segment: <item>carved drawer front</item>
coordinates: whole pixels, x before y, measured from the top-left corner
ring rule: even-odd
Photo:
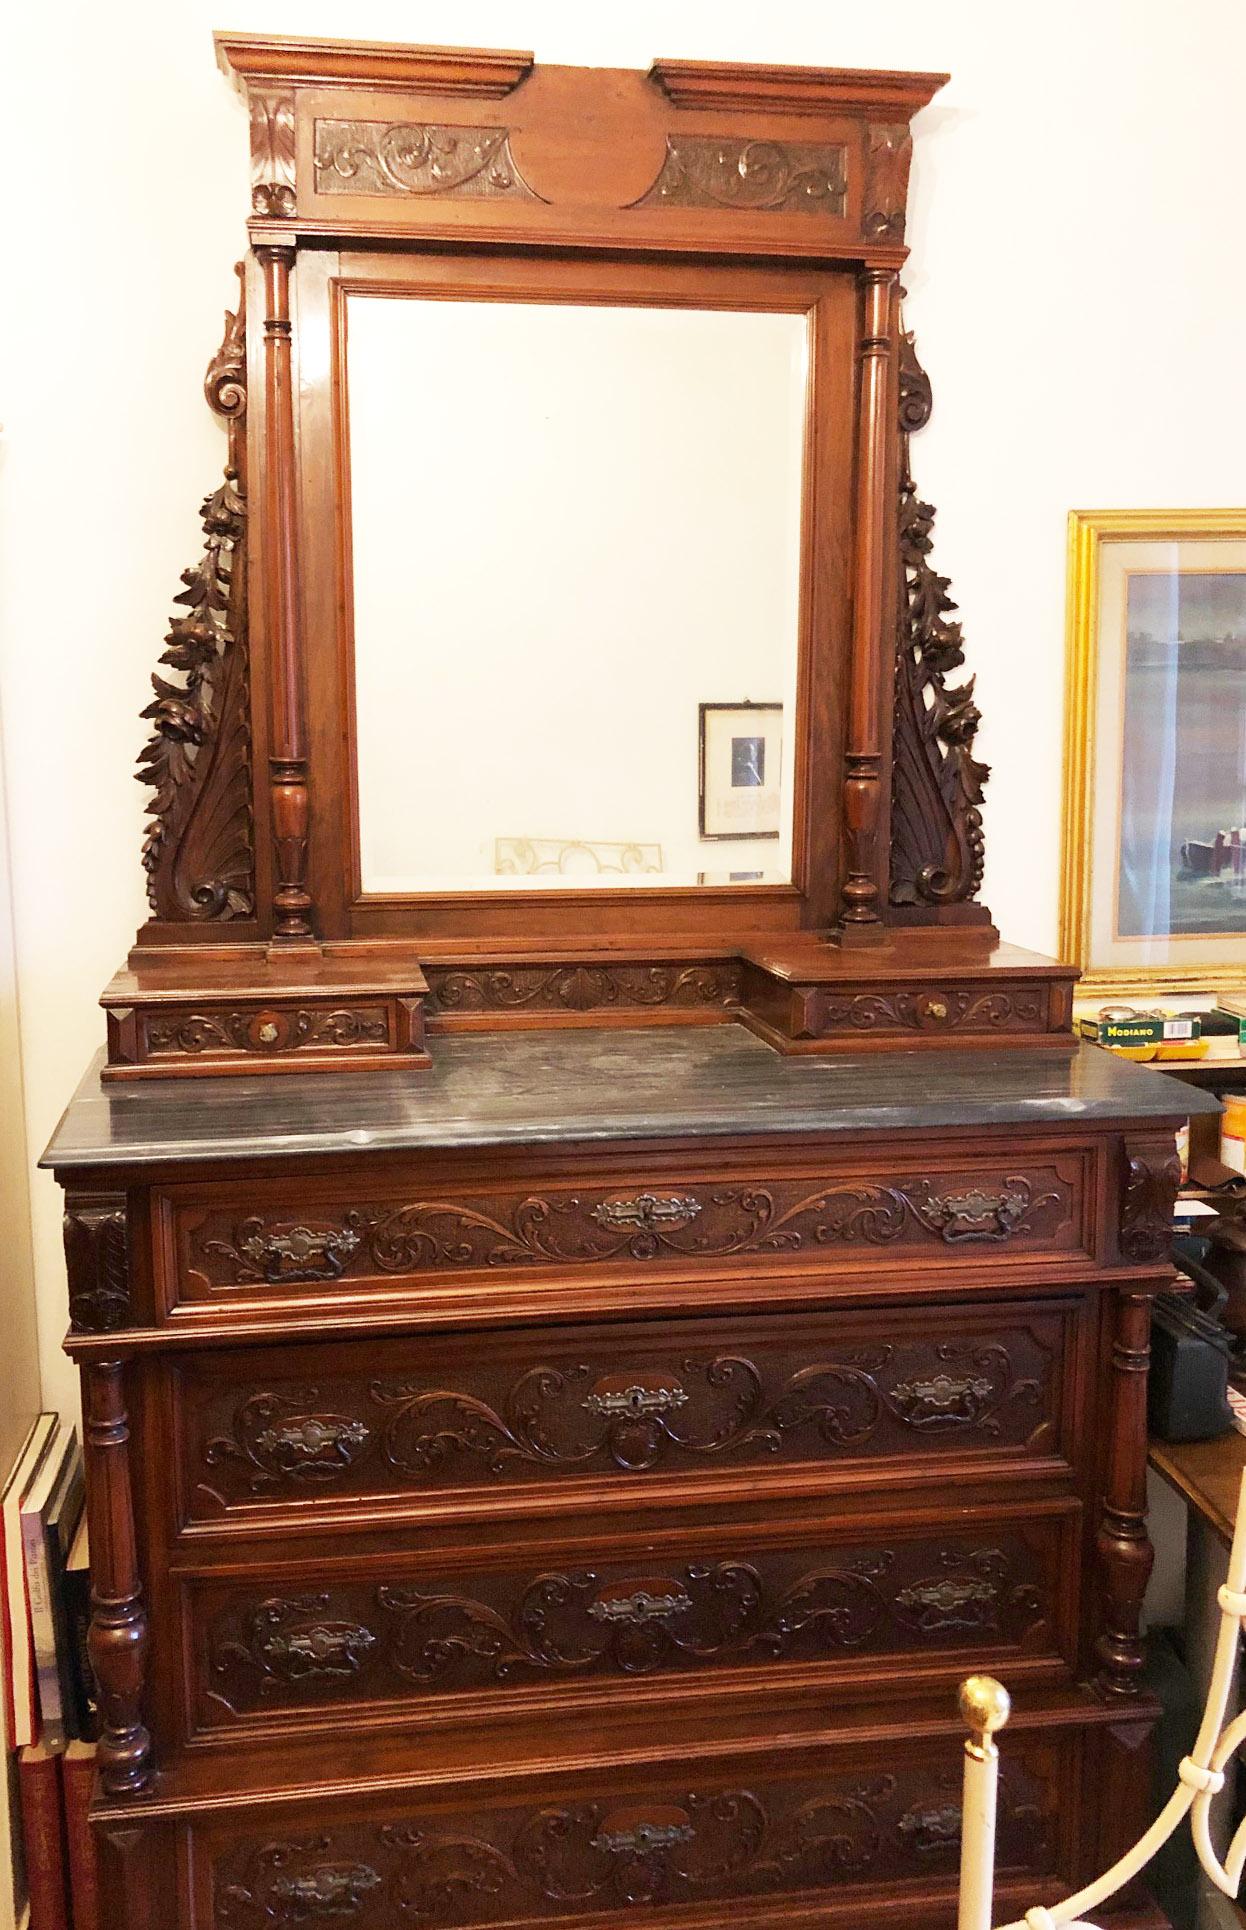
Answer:
[[[848,1484],[946,1482],[952,1471],[1067,1467],[1078,1360],[1079,1304],[1022,1303],[1007,1308],[907,1307],[888,1314],[888,1340],[877,1340],[878,1314],[790,1315],[480,1334],[188,1355],[169,1368],[180,1452],[178,1518],[201,1532],[277,1517],[313,1530],[331,1514],[347,1519],[360,1496],[412,1515],[574,1509],[587,1501],[623,1504],[652,1489],[670,1500],[711,1498],[723,1485],[818,1488]]]
[[[357,1803],[340,1819],[330,1804],[260,1822],[202,1825],[195,1830],[192,1863],[199,1892],[194,1923],[213,1930],[260,1930],[332,1919],[362,1930],[392,1930],[400,1923],[461,1927],[528,1922],[710,1921],[697,1908],[730,1902],[734,1920],[769,1926],[782,1921],[783,1903],[834,1910],[841,1900],[854,1930],[869,1917],[872,1900],[954,1896],[961,1827],[960,1752],[955,1735],[921,1742],[893,1737],[872,1753],[794,1746],[781,1761],[746,1754],[736,1762],[592,1771],[528,1794],[522,1775],[441,1804],[419,1794],[367,1810]],[[1001,1885],[1067,1874],[1082,1743],[1067,1733],[1011,1735],[999,1795],[997,1869]]]
[[[443,1297],[447,1282],[469,1278],[475,1285],[570,1271],[621,1280],[628,1295],[642,1279],[702,1270],[760,1272],[839,1268],[867,1259],[897,1267],[957,1262],[983,1269],[1015,1255],[1074,1255],[1087,1253],[1085,1153],[1074,1151],[942,1165],[936,1155],[903,1168],[779,1175],[706,1170],[594,1180],[437,1185],[427,1170],[409,1184],[372,1174],[348,1188],[342,1178],[261,1182],[242,1195],[236,1183],[177,1186],[158,1196],[158,1260],[164,1304],[240,1304],[277,1299],[308,1303],[348,1288],[382,1294],[423,1284]]]
[[[1080,1506],[1076,1501],[1045,1501],[1003,1510],[957,1509],[953,1533],[935,1508],[919,1520],[843,1524],[798,1505],[778,1527],[732,1524],[569,1540],[559,1549],[400,1554],[368,1559],[365,1571],[340,1579],[340,1547],[328,1546],[295,1577],[258,1568],[243,1581],[202,1578],[184,1583],[195,1688],[192,1732],[234,1731],[258,1722],[289,1728],[343,1716],[367,1727],[381,1714],[456,1721],[466,1704],[484,1719],[586,1701],[603,1709],[634,1702],[639,1684],[664,1700],[710,1688],[717,1703],[731,1687],[774,1694],[782,1687],[867,1692],[902,1666],[906,1683],[928,1664],[994,1666],[1021,1680],[1038,1659],[1047,1675],[1074,1664]]]

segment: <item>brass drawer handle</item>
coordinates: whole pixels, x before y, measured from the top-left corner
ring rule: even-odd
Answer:
[[[331,1280],[340,1276],[360,1244],[360,1234],[352,1228],[314,1229],[304,1225],[291,1226],[280,1232],[265,1232],[260,1221],[252,1221],[237,1242],[238,1251],[271,1283]],[[209,1249],[218,1243],[208,1242]]]
[[[590,1393],[581,1404],[583,1410],[601,1418],[641,1418],[672,1412],[686,1405],[689,1397],[683,1387],[667,1387],[647,1388],[637,1383],[624,1389],[607,1393]]]
[[[661,1824],[642,1822],[629,1829],[609,1831],[603,1829],[592,1840],[592,1847],[616,1855],[646,1855],[692,1841],[696,1832],[690,1823]]]
[[[594,1621],[631,1626],[639,1626],[690,1612],[693,1605],[691,1598],[683,1592],[658,1595],[645,1589],[638,1589],[631,1596],[598,1598],[589,1605],[587,1613]]]
[[[702,1210],[700,1201],[690,1195],[661,1196],[651,1193],[644,1193],[632,1198],[603,1200],[593,1207],[591,1216],[598,1224],[611,1229],[631,1228],[643,1231],[684,1227],[696,1218]]]

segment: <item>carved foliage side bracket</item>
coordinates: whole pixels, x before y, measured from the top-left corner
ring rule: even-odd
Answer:
[[[938,907],[974,899],[980,887],[985,858],[980,804],[989,767],[973,756],[972,748],[981,717],[974,701],[974,677],[950,688],[947,677],[964,663],[961,625],[949,617],[957,607],[949,592],[949,579],[936,573],[930,562],[935,509],[917,496],[910,463],[910,436],[928,421],[933,400],[929,380],[917,359],[912,334],[901,328],[899,371],[899,593],[893,749],[892,843],[890,901],[893,906]]]
[[[229,449],[224,481],[202,506],[205,550],[199,563],[182,574],[183,590],[174,600],[184,608],[172,620],[160,662],[176,674],[176,681],[158,672],[152,678],[154,698],[142,713],[154,730],[140,757],[136,777],[154,791],[142,852],[152,915],[171,921],[232,921],[254,917],[255,899],[247,650],[245,417],[246,413],[245,310],[243,265],[239,263],[240,295],[237,313],[226,313],[224,338],[204,377],[207,400],[228,425]]]

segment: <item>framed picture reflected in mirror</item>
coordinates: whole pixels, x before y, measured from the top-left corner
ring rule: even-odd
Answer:
[[[783,704],[747,702],[699,704],[699,831],[703,840],[778,838],[780,830]]]

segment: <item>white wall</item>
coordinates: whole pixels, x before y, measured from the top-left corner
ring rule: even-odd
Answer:
[[[1056,934],[1065,511],[1071,506],[1220,504],[1246,496],[1240,83],[1246,67],[1246,9],[1236,0],[1057,0],[1027,10],[990,0],[794,0],[766,9],[751,1],[465,0],[421,7],[408,0],[132,0],[130,5],[71,0],[11,10],[3,80],[6,175],[7,342],[0,413],[6,425],[0,564],[6,622],[0,683],[6,742],[29,1143],[41,1147],[103,1027],[93,1003],[143,912],[137,855],[142,794],[129,775],[142,735],[137,719],[179,572],[198,555],[197,503],[218,477],[224,441],[199,392],[243,241],[248,139],[242,107],[212,63],[211,26],[534,47],[540,59],[645,66],[653,54],[952,70],[954,80],[917,124],[909,314],[936,387],[936,417],[915,450],[921,488],[939,507],[937,560],[959,595],[986,722],[979,745],[997,769],[989,794],[987,898],[1009,937],[1050,949]],[[33,1194],[45,1393],[73,1398],[58,1346],[64,1318],[57,1196],[42,1177]]]

